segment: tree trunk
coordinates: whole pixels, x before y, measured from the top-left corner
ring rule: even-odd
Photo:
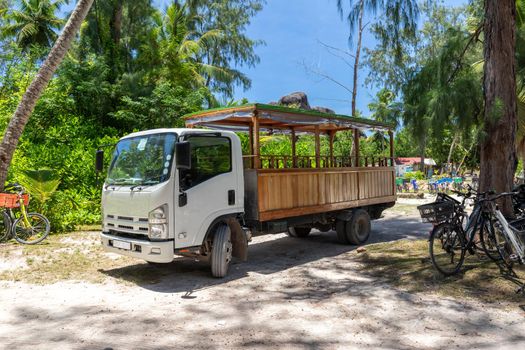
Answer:
[[[110,21],[110,26],[112,41],[116,48],[118,48],[120,44],[121,35],[123,7],[122,0],[117,0],[114,4],[113,10],[112,17]]]
[[[39,98],[48,84],[57,68],[63,59],[69,48],[81,24],[85,18],[92,4],[93,0],[79,0],[64,28],[36,76],[24,94],[20,102],[6,129],[0,148],[0,191],[3,190],[8,170],[20,137]]]
[[[457,134],[455,134],[449,150],[449,153],[447,159],[447,168],[448,166],[451,171],[452,169],[451,160],[453,151],[459,135]]]
[[[360,56],[361,47],[362,43],[363,23],[362,23],[364,8],[364,0],[360,0],[360,8],[358,24],[358,35],[354,66],[353,73],[353,79],[352,102],[352,117],[356,117],[356,100],[357,92],[358,76],[358,72]]]
[[[484,122],[485,136],[481,144],[480,187],[481,191],[495,190],[497,193],[511,190],[517,162],[515,143],[515,137],[517,125],[516,83],[515,70],[515,35],[516,9],[515,0],[485,0],[484,45],[484,99],[485,103]],[[502,203],[503,212],[507,215],[512,215],[512,207],[510,197]]]
[[[458,175],[459,174],[464,163],[468,155],[470,155],[473,149],[476,144],[476,139],[472,140],[471,144],[468,150],[462,147],[465,153],[461,161],[458,166],[457,171]],[[472,171],[471,172],[472,174]]]
[[[424,172],[425,168],[424,170],[425,165],[424,162],[425,158],[426,140],[424,136],[423,135],[423,139],[421,141],[420,148],[421,146],[420,155],[420,165],[419,170],[422,172]],[[426,174],[425,175],[426,177]]]

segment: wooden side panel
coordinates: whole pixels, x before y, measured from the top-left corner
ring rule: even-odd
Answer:
[[[388,167],[376,168],[350,168],[328,169],[291,169],[285,172],[281,169],[269,170],[258,170],[257,189],[259,216],[261,221],[267,220],[308,214],[332,210],[337,210],[370,204],[382,203],[382,197],[385,203],[395,200],[393,177],[394,168]]]

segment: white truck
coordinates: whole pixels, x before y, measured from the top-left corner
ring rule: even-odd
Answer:
[[[258,104],[252,104],[237,107],[201,112],[186,117],[187,128],[159,129],[137,132],[122,138],[115,147],[102,192],[102,242],[104,250],[156,263],[169,263],[178,255],[210,260],[212,276],[225,277],[232,258],[247,259],[248,242],[253,234],[275,233],[286,231],[292,237],[306,237],[314,227],[322,231],[335,229],[340,242],[348,244],[361,244],[367,240],[370,232],[370,219],[378,218],[383,210],[395,203],[395,191],[392,142],[390,156],[364,157],[359,156],[359,136],[354,139],[357,152],[347,156],[338,156],[333,153],[334,134],[338,131],[352,129],[357,131],[365,127],[388,131],[392,140],[392,133],[387,125],[360,119]],[[260,155],[259,134],[282,130],[291,135],[292,152],[290,156]],[[298,135],[304,133],[315,134],[316,154],[311,156],[296,155],[295,145]],[[235,132],[249,131],[248,154],[243,156],[240,139]],[[329,136],[330,154],[322,155],[320,151],[320,138],[323,134]],[[103,151],[97,151],[96,168],[100,171],[103,165]],[[216,130],[195,128],[195,126],[212,127]]]

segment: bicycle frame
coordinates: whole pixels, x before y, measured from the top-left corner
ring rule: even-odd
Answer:
[[[22,215],[24,222],[24,223],[26,226],[30,226],[31,225],[28,219],[27,214],[26,206],[25,206],[23,198],[21,194],[19,194],[20,211]]]
[[[506,237],[511,243],[514,247],[518,255],[520,265],[525,263],[525,247],[521,245],[516,236],[516,232],[520,232],[512,227],[504,216],[498,208],[494,208],[493,211],[495,215],[497,220],[501,224],[504,233]]]

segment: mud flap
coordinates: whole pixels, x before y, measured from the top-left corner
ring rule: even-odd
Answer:
[[[231,233],[231,238],[233,249],[233,253],[232,251],[233,256],[243,261],[247,261],[248,248],[248,244],[246,235],[240,225],[238,221],[234,218],[229,218],[225,220],[230,229]]]

